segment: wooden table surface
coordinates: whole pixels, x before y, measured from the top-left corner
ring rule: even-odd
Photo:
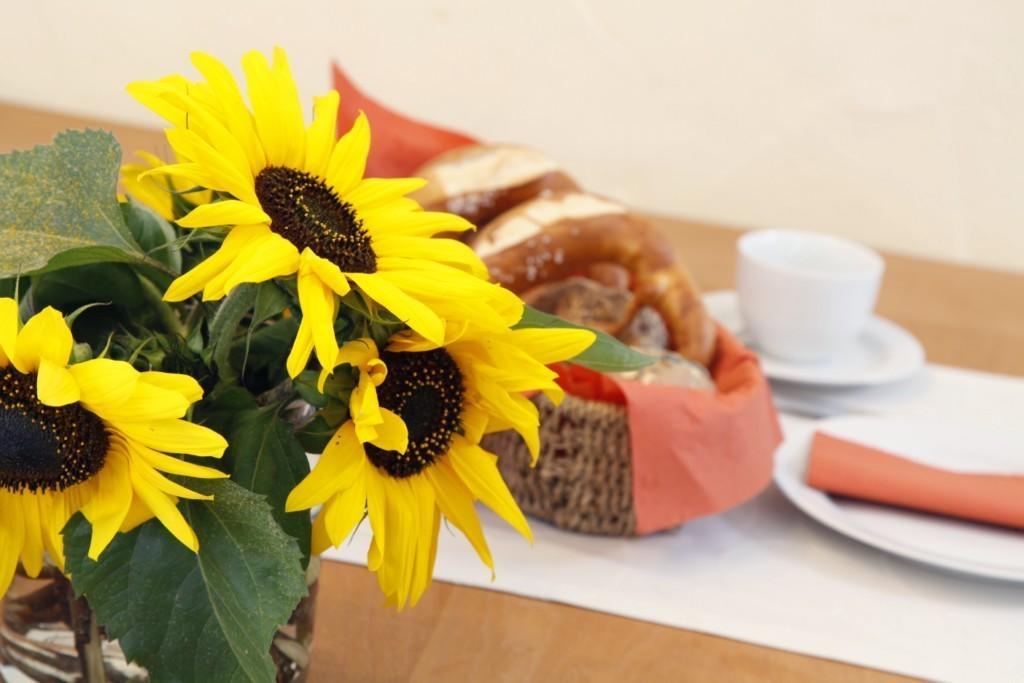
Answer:
[[[382,608],[374,577],[363,568],[337,563],[323,563],[311,681],[465,681],[488,680],[527,681],[825,681],[836,682],[909,680],[885,673],[685,630],[675,629],[549,602],[437,582],[417,608],[396,615]],[[987,270],[886,254],[887,269],[878,312],[906,327],[924,343],[930,361],[1001,373],[1024,375],[1024,275]],[[168,148],[160,132],[0,103],[0,153],[49,142],[57,131],[70,127],[90,127],[114,130],[127,152],[142,149],[165,155]],[[737,230],[680,219],[654,218],[684,256],[701,288],[708,290],[733,286]]]

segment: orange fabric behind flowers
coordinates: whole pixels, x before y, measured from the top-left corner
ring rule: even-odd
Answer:
[[[676,526],[686,521],[724,511],[746,501],[764,489],[771,482],[774,451],[783,438],[768,386],[754,354],[729,333],[719,326],[716,357],[711,370],[719,392],[713,393],[615,379],[578,366],[559,365],[560,383],[567,392],[581,398],[625,405],[628,411],[634,475],[633,485],[638,534],[647,534]]]
[[[459,133],[416,121],[385,107],[361,92],[338,65],[334,64],[332,70],[335,90],[339,91],[338,130],[349,130],[361,109],[369,119],[373,141],[367,162],[365,176],[370,177],[403,177],[410,176],[427,161],[447,150],[477,142],[473,138]]]

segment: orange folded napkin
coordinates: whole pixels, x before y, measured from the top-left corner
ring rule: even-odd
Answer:
[[[917,463],[896,455],[819,432],[814,435],[806,482],[813,488],[850,497],[965,519],[1024,529],[1024,475],[1009,475],[954,472]]]

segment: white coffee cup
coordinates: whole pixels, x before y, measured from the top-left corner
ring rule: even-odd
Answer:
[[[763,230],[745,234],[738,242],[739,256],[737,286],[741,312],[757,346],[766,353],[788,361],[810,363],[835,358],[852,345],[865,326],[875,306],[884,270],[884,261],[878,253],[852,241],[817,233],[786,230]]]

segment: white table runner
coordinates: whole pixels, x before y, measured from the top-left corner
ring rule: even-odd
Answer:
[[[464,539],[442,531],[436,574],[438,579],[558,602],[788,650],[931,679],[974,681],[1024,681],[1024,585],[977,579],[915,564],[850,540],[808,519],[772,487],[753,501],[727,513],[689,523],[678,530],[640,539],[614,539],[572,534],[532,520],[537,544],[532,548],[490,513],[482,514],[499,575],[493,584]],[[976,422],[993,428],[1024,419],[1024,380],[931,365],[925,376],[887,397],[875,390],[843,393],[846,408]],[[362,525],[352,542],[324,557],[362,565],[369,540],[368,525]],[[785,416],[785,431],[806,428],[809,420]]]

